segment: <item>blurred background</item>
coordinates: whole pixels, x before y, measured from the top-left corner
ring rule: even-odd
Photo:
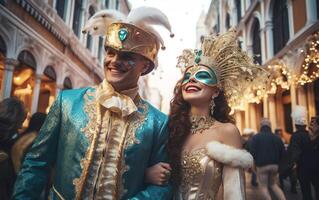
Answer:
[[[271,85],[266,94],[243,94],[244,103],[233,108],[233,114],[241,132],[245,128],[259,129],[258,123],[262,117],[269,117],[272,122],[272,129],[279,128],[283,130],[285,140],[289,140],[289,133],[293,132],[293,123],[290,114],[296,104],[307,107],[309,118],[319,113],[319,31],[319,2],[314,0],[195,0],[96,0],[0,0],[0,100],[14,95],[24,101],[30,116],[36,112],[48,112],[50,106],[60,90],[84,87],[97,84],[103,79],[102,65],[104,52],[103,45],[104,37],[93,37],[81,34],[81,29],[88,19],[97,11],[108,8],[119,10],[126,14],[135,7],[144,6],[153,6],[162,10],[170,20],[175,37],[171,38],[166,30],[159,29],[167,47],[165,51],[160,51],[158,69],[151,74],[144,77],[140,80],[140,92],[143,98],[147,99],[164,112],[169,113],[169,104],[176,81],[181,77],[181,71],[175,67],[177,57],[184,48],[199,48],[202,35],[223,33],[230,27],[237,27],[240,47],[253,57],[255,61],[271,72]]]

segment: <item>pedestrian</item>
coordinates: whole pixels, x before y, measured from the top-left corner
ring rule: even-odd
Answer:
[[[243,143],[243,147],[247,150],[249,151],[249,144],[252,138],[255,134],[255,131],[253,129],[249,128],[245,128],[243,131],[242,137]],[[256,174],[256,170],[253,168],[247,170],[249,171],[247,172],[251,173],[251,185],[255,187],[258,187],[257,177]]]
[[[297,192],[297,178],[296,171],[295,169],[287,170],[288,166],[288,153],[287,148],[288,150],[288,144],[284,141],[286,141],[283,136],[283,132],[281,128],[276,128],[275,131],[275,135],[277,136],[283,141],[284,145],[284,153],[281,160],[279,164],[279,181],[281,189],[284,191],[285,186],[284,185],[284,180],[288,177],[289,177],[290,185],[290,192],[294,194],[298,193]]]
[[[12,156],[12,160],[16,175],[18,173],[21,167],[21,163],[23,162],[25,156],[28,151],[41,128],[44,122],[46,117],[45,113],[38,112],[33,114],[31,118],[28,126],[26,130],[22,133],[20,135],[16,142],[14,144],[11,151]]]
[[[23,102],[16,98],[8,98],[0,102],[0,195],[1,193],[0,199],[6,200],[10,199],[12,192],[14,184],[15,179],[15,175],[10,152],[15,140],[14,136],[17,135],[18,129],[20,129],[26,117],[26,111]]]
[[[293,134],[291,138],[290,143],[288,147],[288,156],[289,160],[288,165],[289,166],[288,170],[296,168],[297,174],[298,179],[300,184],[302,195],[304,200],[312,200],[311,183],[315,184],[317,182],[313,179],[316,177],[316,170],[319,170],[314,168],[316,165],[316,157],[314,157],[316,154],[316,138],[312,141],[309,133],[306,129],[307,119],[307,111],[305,107],[297,105],[291,115],[295,125],[296,130]],[[311,129],[315,129],[315,123],[311,123]]]
[[[249,150],[254,157],[255,163],[257,170],[257,176],[260,190],[262,194],[266,200],[272,200],[268,189],[269,186],[279,200],[286,200],[285,196],[283,192],[277,184],[278,176],[278,166],[282,157],[284,150],[284,145],[281,139],[272,133],[271,128],[271,122],[265,118],[261,120],[260,127],[260,132],[253,137],[249,145]]]

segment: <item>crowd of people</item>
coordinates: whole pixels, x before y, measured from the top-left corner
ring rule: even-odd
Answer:
[[[0,199],[6,200],[11,199],[11,197],[16,177],[17,173],[18,174],[25,156],[32,144],[45,120],[46,114],[38,112],[33,114],[29,122],[28,126],[24,131],[22,125],[25,120],[27,116],[26,110],[23,102],[16,98],[12,97],[3,100],[0,104],[0,192],[1,196]]]
[[[268,200],[272,199],[269,189],[271,189],[273,194],[279,199],[281,200],[286,198],[283,192],[285,187],[285,179],[289,178],[290,184],[290,193],[297,194],[297,185],[299,181],[301,193],[303,200],[314,200],[319,199],[319,116],[312,117],[308,126],[307,123],[307,112],[305,108],[301,106],[297,106],[291,116],[293,120],[296,131],[292,133],[289,142],[286,143],[283,134],[282,129],[276,128],[274,134],[271,129],[271,122],[265,118],[261,120],[260,126],[260,130],[256,135],[252,129],[245,129],[243,135],[244,146],[254,157],[255,168],[250,171],[252,174],[251,184],[255,187],[259,187],[261,194]]]

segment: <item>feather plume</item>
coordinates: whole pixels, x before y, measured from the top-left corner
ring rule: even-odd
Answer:
[[[171,28],[171,26],[167,17],[163,12],[156,8],[150,7],[139,7],[134,9],[132,9],[127,18],[127,22],[132,23],[136,25],[141,25],[145,27],[149,24],[150,25],[161,25],[165,27],[170,33],[172,33]]]
[[[116,10],[101,10],[93,15],[87,22],[82,30],[82,33],[89,33],[93,35],[104,35],[106,30],[108,26],[114,22],[124,21],[126,19],[125,18],[124,14]]]

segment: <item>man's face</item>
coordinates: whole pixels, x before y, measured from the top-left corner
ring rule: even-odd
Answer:
[[[311,130],[312,134],[319,134],[319,123],[317,122],[318,120],[318,118],[314,117],[312,117],[310,123],[309,129]]]
[[[150,64],[145,58],[137,54],[126,52],[121,52],[107,47],[105,54],[104,67],[104,71],[106,79],[114,88],[118,92],[136,87],[138,80],[142,73],[144,73],[148,68]]]

